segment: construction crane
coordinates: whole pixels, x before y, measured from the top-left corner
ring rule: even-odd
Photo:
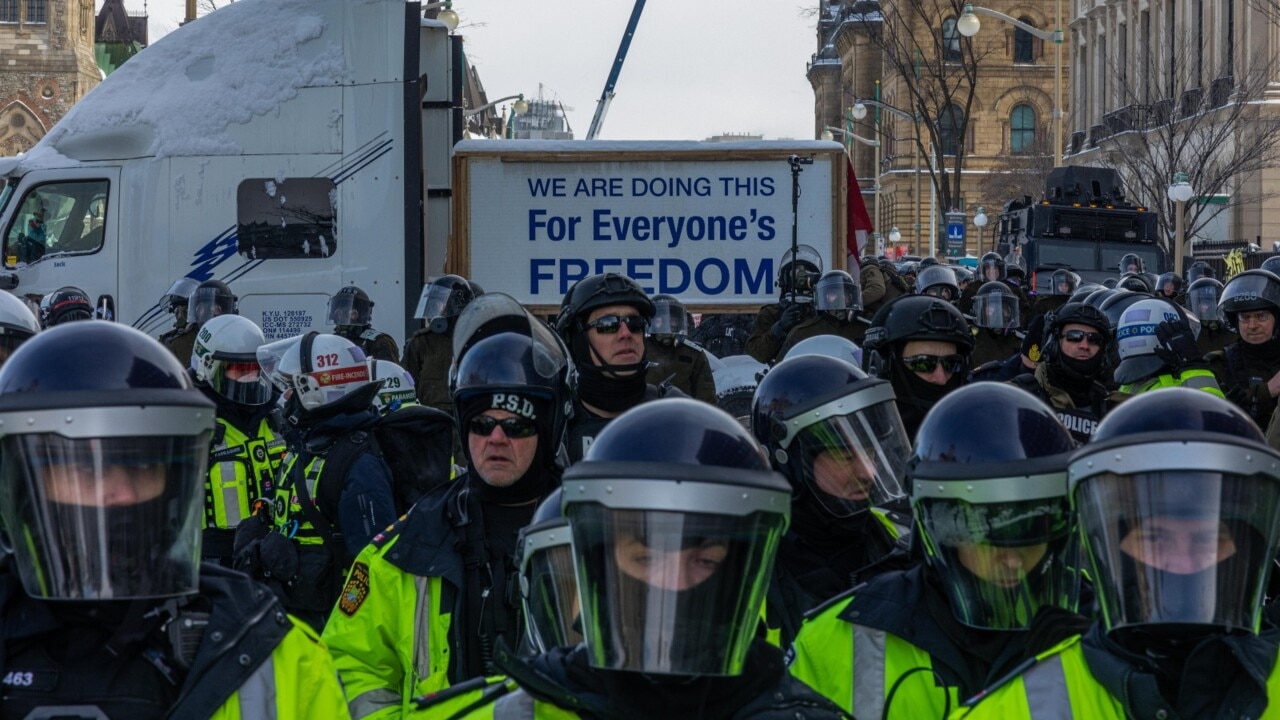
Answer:
[[[616,85],[627,53],[644,7],[646,0],[636,0],[613,64],[609,74],[602,94],[598,101],[596,110],[586,137],[587,141],[595,139],[598,135],[609,106],[615,94],[614,89]]]

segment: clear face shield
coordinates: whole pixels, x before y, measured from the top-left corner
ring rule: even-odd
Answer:
[[[837,518],[850,517],[905,496],[901,479],[911,451],[911,445],[894,402],[884,401],[862,408],[850,414],[830,416],[801,430],[793,441],[802,463],[802,482],[828,513]]]
[[[1273,478],[1200,471],[1164,471],[1123,475],[1107,473],[1083,480],[1075,489],[1075,499],[1094,572],[1093,578],[1107,631],[1138,625],[1152,631],[1168,625],[1173,633],[1188,625],[1209,626],[1218,630],[1258,632],[1267,579],[1276,554],[1280,520],[1280,483]]]
[[[253,406],[265,404],[272,398],[272,385],[256,359],[230,359],[218,357],[216,353],[210,353],[201,359],[204,380],[213,391],[234,403]]]
[[[337,293],[330,298],[327,319],[327,325],[334,326],[363,326],[371,323],[371,314],[368,302],[360,300],[354,293]]]
[[[582,641],[579,619],[580,611],[568,523],[527,528],[521,532],[520,583],[527,634],[536,653],[541,654],[557,647],[574,647]]]
[[[798,245],[795,252],[788,250],[779,262],[778,285],[787,293],[809,297],[823,271],[822,258],[815,249],[807,245]]]
[[[445,312],[448,306],[450,298],[454,292],[452,288],[434,284],[429,284],[423,290],[414,314],[414,318],[427,321],[440,317],[445,317]]]
[[[823,277],[814,288],[815,308],[840,320],[849,320],[861,306],[860,288],[848,277]]]
[[[686,338],[689,333],[687,314],[684,306],[661,299],[655,301],[655,316],[650,320],[646,331],[647,335],[662,339]]]
[[[1020,310],[1017,298],[1009,293],[980,293],[973,299],[972,310],[977,326],[990,329],[1007,330],[1017,329],[1020,325]]]
[[[1079,279],[1075,274],[1068,271],[1058,270],[1051,275],[1052,295],[1069,296],[1075,292],[1078,286]]]
[[[689,676],[741,674],[748,648],[754,637],[776,550],[786,524],[785,514],[760,512],[737,516],[645,510],[612,510],[594,502],[566,505],[573,536],[573,546],[583,610],[583,628],[591,666],[602,669]]]
[[[1078,599],[1077,544],[1074,539],[1066,497],[979,504],[951,498],[924,497],[918,500],[915,507],[926,545],[927,559],[943,579],[953,612],[960,622],[973,627],[1001,630],[1026,630],[1041,607],[1056,606],[1075,611]]]
[[[179,305],[184,306],[188,303],[188,299],[198,286],[198,282],[194,279],[189,277],[183,277],[176,280],[161,297],[157,304],[171,313]]]
[[[1196,283],[1187,292],[1187,304],[1188,312],[1192,314],[1202,322],[1219,321],[1223,319],[1219,306],[1221,287],[1212,283]]]
[[[188,314],[191,321],[201,324],[216,316],[224,314],[234,314],[236,300],[221,293],[218,288],[210,287],[194,289],[188,300]]]
[[[71,439],[52,434],[10,435],[0,440],[0,507],[5,508],[0,524],[5,528],[25,591],[34,599],[105,600],[175,596],[195,592],[198,586],[202,498],[210,435],[206,432],[193,436]]]

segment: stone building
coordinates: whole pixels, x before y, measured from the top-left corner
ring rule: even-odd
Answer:
[[[80,99],[98,84],[101,77],[94,55],[94,0],[0,0],[0,156],[9,156],[29,149]]]
[[[927,153],[917,153],[909,77],[903,77],[885,57],[886,47],[920,47],[916,63],[922,67],[959,63],[961,38],[956,26],[962,1],[933,0],[939,11],[933,25],[893,17],[893,4],[866,0],[823,0],[818,15],[818,48],[807,70],[815,95],[815,138],[830,127],[845,131],[832,133],[848,147],[877,231],[885,235],[895,226],[908,250],[928,253],[931,216],[935,235],[945,229],[940,203],[933,202]],[[973,56],[979,58],[975,95],[964,138],[948,130],[963,108],[941,109],[926,121],[937,124],[946,157],[955,157],[945,147],[964,142],[965,157],[956,209],[972,214],[981,205],[994,215],[1006,200],[1025,194],[1040,197],[1044,174],[1052,165],[1055,45],[994,17],[983,17],[980,31],[973,39]],[[1043,31],[1054,29],[1054,4],[1027,0],[988,0],[981,4]],[[980,238],[978,229],[969,224],[966,252],[980,255],[992,246],[994,221]],[[864,119],[850,117],[854,101],[878,98],[884,103],[907,111],[905,117],[870,106]],[[907,42],[882,37],[886,27],[910,36]],[[1068,56],[1064,51],[1061,70],[1063,87],[1069,87]],[[877,149],[848,134],[881,142]]]

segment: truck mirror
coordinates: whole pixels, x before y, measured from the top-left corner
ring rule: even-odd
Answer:
[[[0,290],[11,290],[17,287],[19,283],[19,278],[17,274],[12,272],[2,271],[4,272],[0,272]]]

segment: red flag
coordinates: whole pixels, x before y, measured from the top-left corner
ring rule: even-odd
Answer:
[[[846,241],[847,251],[854,260],[862,257],[865,245],[869,240],[874,227],[863,200],[862,191],[851,161],[847,160],[847,234]]]

